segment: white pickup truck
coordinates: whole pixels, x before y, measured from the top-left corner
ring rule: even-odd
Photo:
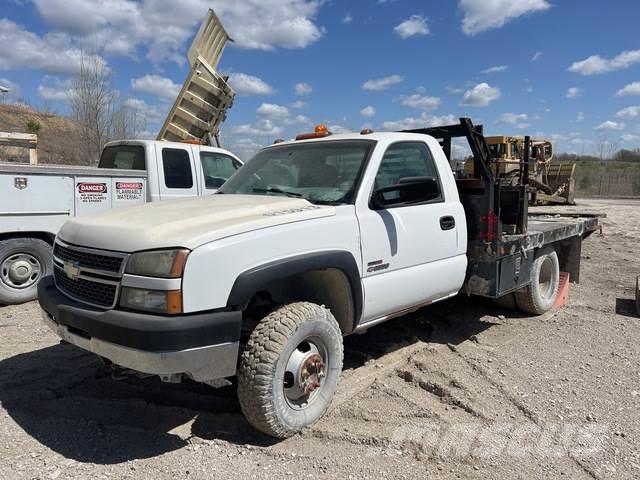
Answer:
[[[407,132],[332,135],[324,128],[263,149],[211,196],[128,208],[69,220],[60,230],[53,249],[54,272],[39,283],[39,299],[45,322],[66,342],[94,353],[113,364],[176,383],[185,378],[212,384],[237,374],[240,407],[252,426],[272,436],[287,437],[318,420],[329,406],[339,381],[343,358],[343,336],[363,331],[383,321],[464,292],[507,301],[527,312],[537,315],[550,309],[556,300],[561,268],[578,281],[581,241],[599,225],[597,217],[541,218],[527,216],[528,174],[523,172],[521,185],[506,185],[493,176],[489,151],[480,130],[467,118],[459,124]],[[475,156],[474,177],[455,179],[447,159],[453,137],[466,137]]]
[[[114,208],[183,197],[212,194],[243,164],[235,155],[223,149],[186,143],[143,140],[114,141],[106,145],[102,153],[98,168],[69,166],[38,166],[0,163],[0,191],[2,195],[0,206],[0,304],[14,304],[36,299],[38,282],[42,277],[52,273],[51,247],[58,230],[67,219]]]

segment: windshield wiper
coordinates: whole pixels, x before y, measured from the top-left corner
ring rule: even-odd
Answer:
[[[308,199],[308,201],[314,204],[321,205],[333,205],[335,206],[340,205],[344,205],[347,203],[346,202],[338,200],[334,201],[330,200],[328,200]]]
[[[263,188],[253,188],[253,192],[262,193],[278,193],[293,197],[297,197],[298,198],[302,197],[302,195],[298,193],[294,192],[286,191],[282,189],[275,187],[270,187],[265,189]]]

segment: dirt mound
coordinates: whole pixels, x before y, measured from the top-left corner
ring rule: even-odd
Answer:
[[[40,163],[83,165],[88,164],[89,160],[83,140],[82,127],[77,123],[69,118],[51,113],[36,111],[32,107],[22,104],[0,105],[0,131],[16,133],[36,133],[38,137],[38,155]],[[28,149],[11,147],[0,147],[0,162],[29,162]]]

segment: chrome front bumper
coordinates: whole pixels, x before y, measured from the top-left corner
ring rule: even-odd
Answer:
[[[160,352],[150,352],[131,348],[104,341],[94,337],[86,338],[71,331],[67,326],[56,323],[49,313],[42,309],[43,322],[57,335],[63,340],[82,349],[96,354],[109,360],[115,364],[129,369],[148,374],[159,375],[164,381],[173,381],[176,375],[184,374],[196,381],[205,383],[215,380],[235,375],[239,345],[239,342],[231,342],[176,351]]]

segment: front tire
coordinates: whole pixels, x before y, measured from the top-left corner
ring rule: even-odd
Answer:
[[[23,303],[33,300],[37,297],[37,284],[41,278],[52,273],[52,259],[51,246],[45,241],[34,238],[13,238],[0,241],[0,304],[10,305]]]
[[[539,255],[533,262],[531,272],[531,283],[522,289],[515,292],[515,297],[518,307],[521,311],[535,315],[540,315],[550,310],[553,306],[557,297],[559,286],[559,262],[556,252],[552,250],[548,253]]]
[[[269,314],[255,327],[241,356],[238,374],[238,395],[242,412],[251,425],[268,435],[280,438],[287,438],[319,420],[327,410],[335,392],[342,369],[343,359],[343,347],[342,336],[338,323],[329,310],[313,303],[300,302],[287,305]]]

